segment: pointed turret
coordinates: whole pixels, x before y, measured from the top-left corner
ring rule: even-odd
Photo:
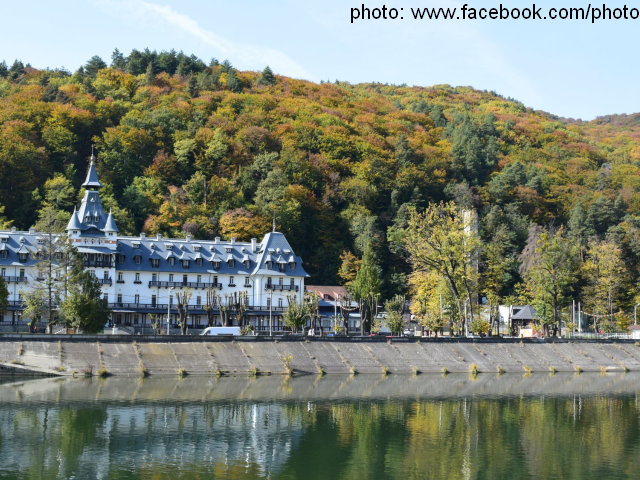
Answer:
[[[118,232],[118,228],[117,227],[113,216],[111,210],[110,210],[105,226],[102,230],[106,233],[111,232],[117,233]]]
[[[85,182],[82,185],[83,188],[88,189],[100,189],[103,185],[99,182],[97,173],[94,166],[95,158],[92,152],[91,159],[89,168]]]
[[[81,225],[80,221],[78,219],[75,207],[74,206],[74,211],[70,219],[66,228],[67,231],[75,230],[79,230],[82,228]]]

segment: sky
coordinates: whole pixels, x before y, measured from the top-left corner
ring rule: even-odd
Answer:
[[[197,55],[207,62],[212,58],[227,59],[239,70],[261,70],[268,64],[276,73],[316,81],[376,82],[425,86],[445,84],[488,90],[519,100],[527,106],[560,116],[589,120],[601,115],[640,112],[640,91],[637,87],[640,70],[635,48],[640,40],[640,20],[515,20],[413,20],[410,8],[437,7],[461,8],[465,0],[403,0],[386,3],[364,3],[366,7],[403,8],[404,19],[351,21],[351,8],[361,7],[363,0],[296,1],[292,0],[66,0],[62,2],[24,0],[20,2],[3,2],[0,36],[0,59],[12,63],[16,58],[37,68],[67,67],[72,72],[94,55],[99,55],[108,63],[115,47],[127,55],[132,49],[179,50]],[[571,0],[536,0],[535,5],[545,14],[552,7],[587,7],[588,3]],[[525,0],[480,0],[468,5],[477,8],[500,7],[500,1],[510,8],[532,6]],[[610,8],[625,6],[622,2],[611,0]]]

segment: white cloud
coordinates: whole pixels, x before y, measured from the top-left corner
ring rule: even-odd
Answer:
[[[290,57],[281,51],[267,47],[250,44],[234,43],[201,26],[198,22],[189,16],[181,13],[166,5],[161,5],[141,0],[124,1],[98,0],[93,3],[109,11],[117,10],[147,21],[148,23],[150,15],[154,20],[164,22],[175,28],[179,32],[189,35],[206,45],[214,49],[218,56],[229,58],[232,62],[242,68],[260,70],[268,65],[276,72],[280,74],[293,77],[313,80],[314,76]]]

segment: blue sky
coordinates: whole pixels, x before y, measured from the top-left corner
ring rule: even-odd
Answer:
[[[229,60],[239,69],[260,70],[268,64],[278,73],[311,80],[345,80],[353,83],[373,81],[426,86],[437,84],[466,85],[489,90],[518,99],[528,106],[562,116],[586,119],[613,113],[632,113],[640,111],[640,91],[637,86],[640,70],[635,49],[640,38],[640,20],[583,21],[461,20],[418,21],[410,19],[350,23],[350,8],[361,5],[363,0],[294,1],[290,0],[182,0],[71,0],[60,2],[25,0],[21,2],[3,2],[2,27],[0,31],[0,57],[9,63],[18,58],[38,68],[63,66],[73,71],[96,53],[108,61],[114,47],[127,54],[132,48],[175,49],[195,54],[207,61],[212,57]],[[451,0],[386,2],[387,7],[404,8],[434,6],[459,7],[464,3]],[[537,0],[535,5],[546,10],[552,7],[585,7],[589,4],[571,0]],[[522,0],[481,0],[469,4],[477,8],[499,6],[500,1],[511,7],[530,5]],[[370,7],[383,6],[381,2],[365,4]],[[608,6],[623,6],[623,2],[612,2]]]

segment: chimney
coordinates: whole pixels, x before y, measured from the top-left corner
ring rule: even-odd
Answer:
[[[17,229],[16,228],[15,226],[11,228],[11,232],[14,233],[15,233]]]
[[[252,253],[255,253],[256,251],[257,244],[257,240],[256,238],[252,238],[251,241],[251,249]]]
[[[220,242],[220,237],[215,237],[214,242],[215,244],[219,244]]]
[[[35,234],[36,232],[34,227],[31,227],[29,230],[29,234]]]
[[[159,232],[157,235],[157,239],[159,242],[162,238],[162,236]]]
[[[191,240],[191,236],[192,235],[188,234],[186,236],[186,242],[190,242]]]
[[[230,245],[234,245],[236,242],[236,237],[231,237],[230,243],[232,244]]]
[[[140,235],[140,239],[143,240],[147,239],[146,238],[146,233],[141,233]]]

